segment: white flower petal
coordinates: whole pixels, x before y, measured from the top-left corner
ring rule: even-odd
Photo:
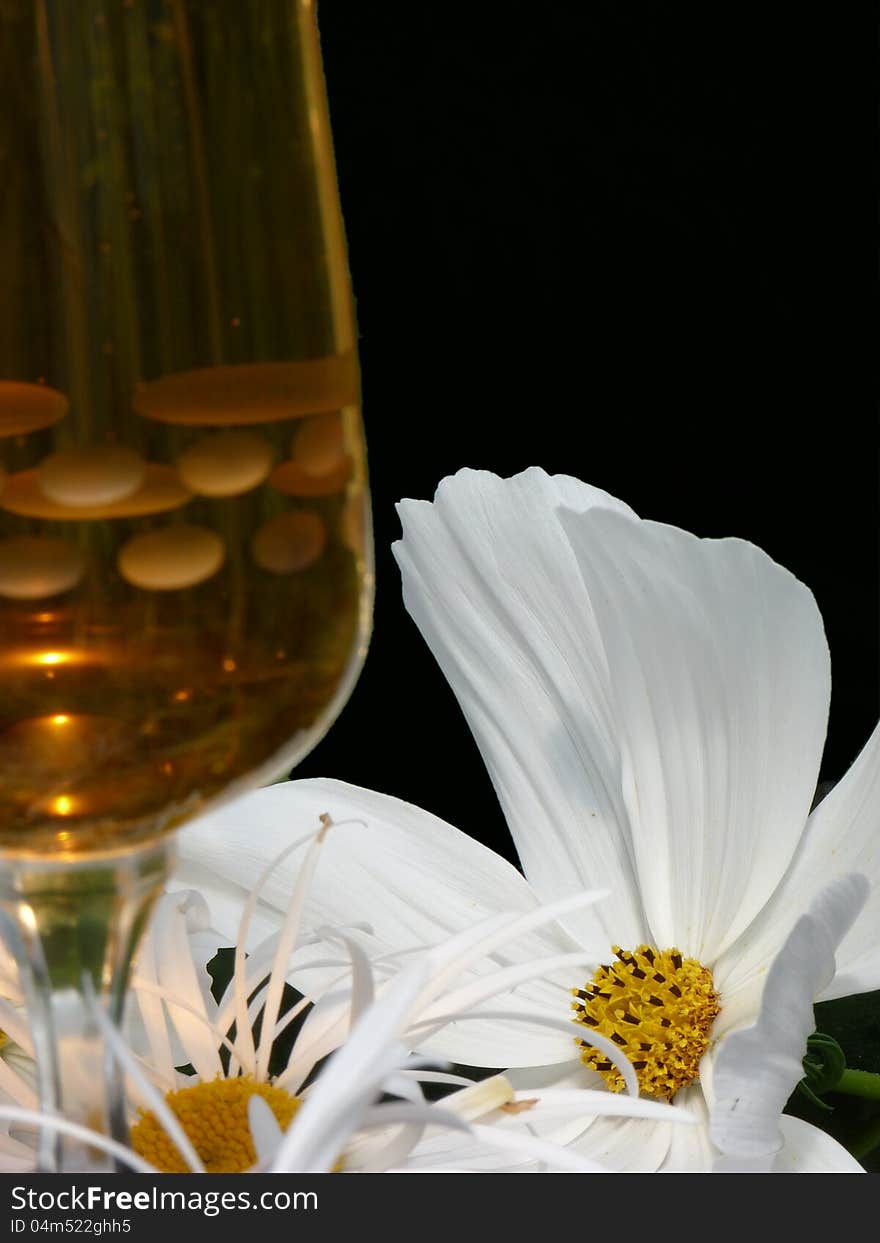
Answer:
[[[331,1169],[349,1135],[357,1128],[360,1117],[379,1095],[381,1083],[399,1068],[406,1056],[404,1046],[395,1044],[415,999],[425,984],[425,963],[419,962],[399,974],[392,985],[356,1023],[345,1046],[335,1052],[286,1133],[272,1161],[272,1172],[325,1172]]]
[[[880,728],[879,724],[850,770],[822,801],[810,817],[791,886],[801,885],[801,878],[813,873],[817,886],[834,876],[852,871],[865,875],[872,888],[862,914],[845,935],[836,952],[837,971],[833,980],[822,992],[819,1001],[880,988],[880,798]]]
[[[205,962],[194,962],[189,943],[189,931],[203,931],[208,925],[208,912],[202,896],[192,891],[165,894],[159,901],[148,933],[145,962],[150,961],[156,983],[169,995],[186,1003],[186,1007],[167,1002],[167,1013],[184,1049],[186,1056],[202,1079],[209,1081],[223,1072],[218,1052],[219,1039],[211,1024],[216,1007],[211,996]],[[140,1009],[150,1042],[161,1062],[160,1073],[168,1073],[169,1040],[161,1034],[162,1017],[144,996],[140,1001]]]
[[[865,1173],[863,1167],[845,1148],[825,1132],[796,1117],[783,1116],[780,1121],[784,1142],[782,1150],[777,1154],[773,1172],[800,1173]]]
[[[660,1173],[711,1173],[716,1155],[711,1142],[709,1132],[709,1116],[703,1091],[695,1084],[677,1094],[675,1108],[684,1111],[694,1119],[694,1126],[677,1125],[670,1128],[670,1145],[663,1163],[659,1170]]]
[[[532,910],[538,902],[521,873],[495,853],[428,812],[394,798],[329,779],[283,782],[253,792],[186,826],[178,835],[179,863],[174,875],[178,884],[190,883],[205,896],[216,924],[214,886],[219,878],[221,893],[228,897],[227,885],[237,886],[240,904],[265,866],[304,825],[318,824],[318,816],[329,813],[336,826],[328,833],[306,906],[307,926],[334,925],[349,926],[363,920],[389,949],[434,944],[496,911]],[[278,868],[266,885],[261,905],[276,915],[283,916],[303,855],[295,854]],[[577,948],[569,942],[562,946],[558,938],[551,943],[556,948]],[[236,928],[223,928],[233,944]],[[266,931],[277,931],[277,920]]]
[[[872,888],[864,910],[837,949],[837,972],[817,1001],[880,988],[880,938],[876,932],[880,923],[880,728],[879,724],[851,768],[812,813],[791,869],[761,915],[732,948],[722,970],[729,991],[754,990],[756,976],[778,950],[794,919],[829,880],[852,871],[866,876]]]
[[[580,1173],[605,1173],[613,1172],[574,1146],[567,1147],[547,1142],[526,1132],[496,1128],[476,1123],[472,1128],[474,1134],[485,1143],[504,1148],[515,1158],[520,1155],[538,1161],[549,1171]]]
[[[65,1118],[41,1111],[2,1104],[0,1108],[0,1122],[5,1121],[39,1127],[82,1142],[112,1157],[134,1172],[156,1174],[160,1172],[126,1146],[88,1127],[72,1122]]]
[[[485,472],[464,470],[440,483],[433,503],[405,500],[399,506],[404,538],[393,547],[402,572],[405,603],[453,688],[475,737],[504,810],[527,877],[544,899],[599,883],[613,891],[610,903],[566,917],[565,923],[582,944],[639,943],[647,931],[635,881],[627,821],[621,797],[618,753],[613,731],[605,660],[590,602],[556,511],[561,504],[580,510],[602,507],[631,515],[630,509],[604,492],[566,477],[552,478],[536,467],[505,481]]]
[[[283,1133],[271,1109],[265,1100],[255,1093],[248,1101],[248,1121],[250,1133],[257,1159],[257,1164],[261,1166],[271,1161],[281,1141]]]
[[[796,1117],[783,1115],[779,1120],[784,1142],[783,1146],[770,1160],[764,1155],[751,1158],[725,1155],[716,1158],[713,1169],[717,1173],[865,1173],[864,1169],[845,1148],[824,1131]]]
[[[753,545],[737,540],[701,540],[682,530],[598,509],[562,517],[592,602],[613,689],[614,735],[621,749],[623,786],[641,892],[656,945],[674,945],[710,965],[757,914],[783,876],[802,833],[814,791],[825,735],[830,687],[829,658],[820,615],[807,588]]]
[[[768,974],[756,1025],[733,1032],[722,1039],[713,1055],[713,1102],[710,1128],[714,1144],[724,1154],[751,1159],[765,1157],[768,1168],[784,1140],[779,1123],[783,1107],[803,1073],[802,1062],[808,1037],[814,1029],[813,1001],[835,975],[834,952],[867,898],[868,884],[864,877],[853,875],[834,879],[811,904],[809,911],[797,921]]]
[[[757,1012],[765,973],[797,916],[828,880],[854,870],[867,876],[872,888],[861,918],[855,922],[837,951],[838,970],[817,1001],[880,988],[880,951],[875,931],[880,913],[880,850],[877,843],[877,826],[880,821],[880,725],[849,771],[812,814],[790,870],[762,912],[716,965],[715,980],[724,993],[724,1005],[716,1026],[716,1034],[751,1021]]]
[[[605,1082],[599,1074],[589,1069],[578,1059],[549,1065],[539,1065],[513,1068],[505,1072],[505,1078],[515,1087],[518,1099],[529,1099],[544,1091],[563,1090],[593,1092],[605,1089]],[[582,1115],[562,1121],[555,1115],[548,1115],[541,1110],[529,1113],[527,1121],[532,1132],[556,1143],[569,1144],[579,1137],[593,1122],[596,1115]],[[621,1096],[621,1099],[632,1101],[633,1097]]]
[[[599,1117],[569,1146],[612,1170],[622,1173],[653,1173],[660,1169],[668,1154],[674,1131],[688,1129],[676,1125],[635,1118],[611,1118]]]
[[[260,790],[196,822],[180,833],[178,883],[198,885],[209,900],[213,922],[218,923],[213,903],[218,891],[228,899],[230,885],[239,888],[239,903],[269,859],[300,830],[326,812],[333,820],[305,905],[306,926],[369,924],[373,931],[369,945],[371,957],[433,945],[471,929],[495,913],[539,912],[538,899],[520,873],[501,857],[429,813],[392,798],[338,782],[313,780],[284,783]],[[533,1031],[531,1045],[522,1031],[510,1031],[509,1038],[500,1040],[497,1025],[468,1024],[446,1029],[429,1047],[456,1061],[496,1066],[570,1056],[554,1033]],[[461,983],[505,966],[580,949],[557,924],[527,931],[508,946],[470,966]],[[571,981],[530,980],[515,987],[516,1002],[567,1017],[569,1000],[564,991],[577,983],[582,972],[574,971]],[[264,926],[280,923],[302,857],[295,852],[267,882],[261,904]],[[340,980],[339,968],[309,968],[306,979],[312,997]],[[312,1015],[309,1021],[314,1029],[327,1015]]]

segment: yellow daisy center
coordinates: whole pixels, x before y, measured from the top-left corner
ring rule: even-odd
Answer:
[[[282,1130],[286,1130],[300,1105],[300,1100],[283,1089],[256,1081],[251,1075],[199,1083],[166,1093],[166,1103],[177,1118],[209,1173],[240,1173],[251,1167],[257,1160],[248,1122],[248,1102],[252,1096],[259,1095],[266,1101]],[[130,1138],[133,1149],[163,1173],[185,1173],[190,1169],[152,1111],[141,1111],[140,1119],[132,1129]]]
[[[634,1066],[642,1094],[671,1100],[675,1093],[698,1078],[699,1063],[708,1046],[711,1029],[720,1007],[711,972],[694,959],[684,957],[676,948],[662,951],[643,944],[633,952],[612,946],[618,962],[601,966],[585,988],[573,990],[575,1022],[612,1040]],[[578,1037],[583,1063],[602,1074],[611,1090],[618,1093],[625,1087],[623,1078],[605,1053]]]

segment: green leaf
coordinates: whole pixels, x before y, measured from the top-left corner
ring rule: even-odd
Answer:
[[[826,1086],[839,1062],[834,1046],[843,1054],[847,1068],[880,1073],[880,991],[819,1003],[815,1007],[816,1024],[820,1031],[810,1038],[804,1064],[805,1078],[800,1082],[786,1105],[785,1112],[798,1117],[825,1131],[850,1151],[869,1171],[880,1172],[880,1102],[844,1095]]]

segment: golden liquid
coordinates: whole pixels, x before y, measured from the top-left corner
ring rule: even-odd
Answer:
[[[5,108],[0,109],[0,182],[10,188],[0,207],[0,265],[6,274],[0,298],[0,848],[20,852],[77,854],[126,846],[167,829],[237,784],[279,776],[313,744],[343,702],[365,652],[371,587],[366,478],[351,300],[314,25],[309,4],[267,0],[232,6],[216,0],[130,0],[122,6],[8,0],[0,16]]]

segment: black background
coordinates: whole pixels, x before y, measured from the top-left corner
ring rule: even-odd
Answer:
[[[825,619],[835,671],[831,725],[822,776],[840,777],[873,727],[878,708],[878,487],[875,353],[877,336],[874,8],[623,3],[613,0],[496,4],[381,3],[321,0],[319,18],[358,317],[376,533],[378,593],[373,643],[362,678],[341,718],[294,775],[339,777],[415,801],[510,855],[509,844],[488,778],[449,688],[404,609],[390,543],[400,532],[393,505],[402,496],[430,498],[441,477],[467,465],[509,474],[534,464],[581,477],[625,499],[641,514],[712,536],[738,535],[755,541],[812,587]]]

